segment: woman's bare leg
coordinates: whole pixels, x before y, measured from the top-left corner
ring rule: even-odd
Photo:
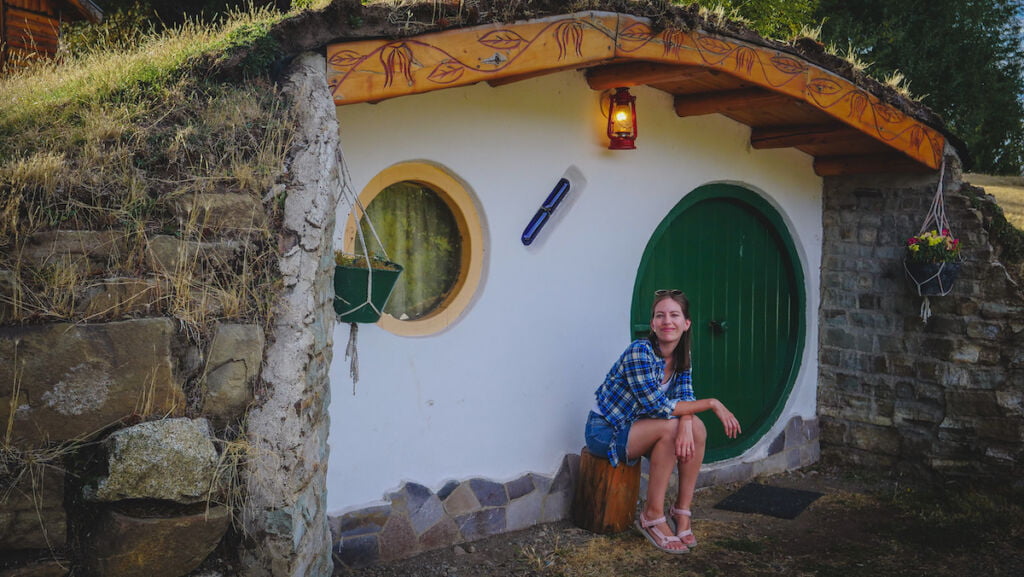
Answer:
[[[687,461],[678,461],[678,493],[674,508],[679,509],[690,510],[697,480],[705,453],[707,434],[705,426],[699,418],[694,417],[692,426],[695,450],[693,456]],[[676,526],[676,533],[690,529],[691,517],[684,515],[673,515]],[[692,535],[683,541],[695,542]]]
[[[627,454],[631,459],[643,455],[649,456],[650,464],[646,504],[643,513],[644,517],[649,520],[663,517],[665,513],[665,497],[672,473],[676,466],[675,439],[677,424],[675,420],[661,419],[641,419],[632,424],[627,442]],[[670,527],[665,523],[656,527],[665,535],[673,535]],[[681,543],[672,543],[667,546],[673,549],[683,549]]]

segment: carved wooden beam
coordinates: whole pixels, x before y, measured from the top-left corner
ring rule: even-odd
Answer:
[[[562,70],[601,67],[587,80],[596,90],[626,85],[667,83],[685,81],[693,68],[733,76],[755,90],[680,96],[675,107],[681,116],[724,112],[745,106],[770,106],[785,102],[800,102],[937,171],[946,141],[940,132],[843,77],[787,51],[705,31],[667,28],[655,31],[648,20],[631,15],[603,12],[582,12],[514,23],[499,23],[431,33],[410,37],[350,41],[327,46],[328,82],[337,106],[372,101],[483,82],[499,84]]]
[[[725,112],[747,108],[756,107],[762,108],[783,104],[792,100],[792,98],[782,94],[755,88],[718,92],[712,92],[681,96],[675,97],[675,108],[677,115],[683,117]]]
[[[829,124],[825,125],[803,125],[762,128],[753,128],[751,135],[751,146],[756,149],[771,149],[826,144],[849,141],[865,137],[864,133],[851,127],[837,124]]]

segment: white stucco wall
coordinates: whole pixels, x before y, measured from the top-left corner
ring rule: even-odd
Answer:
[[[487,261],[476,297],[465,314],[445,331],[428,337],[397,337],[374,325],[360,325],[358,343],[360,379],[354,393],[343,351],[348,341],[348,324],[336,328],[332,385],[328,508],[333,514],[373,504],[408,480],[437,490],[447,481],[479,476],[505,482],[527,471],[553,476],[564,454],[582,448],[584,419],[593,401],[592,393],[629,340],[629,306],[637,268],[651,233],[682,196],[708,182],[738,183],[764,195],[786,219],[799,252],[806,282],[807,337],[799,377],[778,426],[794,415],[815,416],[817,319],[821,233],[821,179],[813,174],[811,157],[793,149],[754,151],[749,145],[749,128],[719,115],[680,118],[674,115],[671,96],[643,86],[634,89],[640,123],[636,151],[607,151],[598,93],[588,88],[581,72],[567,72],[496,88],[484,84],[338,109],[342,143],[356,193],[381,169],[403,161],[424,160],[440,164],[465,181],[478,200],[485,231]],[[587,178],[587,186],[555,226],[548,226],[534,247],[523,247],[519,235],[560,176],[573,165]],[[339,248],[348,207],[341,206],[336,244]],[[763,442],[739,459],[764,453]]]

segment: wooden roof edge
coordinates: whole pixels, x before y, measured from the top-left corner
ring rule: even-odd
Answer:
[[[402,3],[400,15],[395,5],[388,3],[372,3],[364,5],[358,0],[335,0],[323,9],[304,12],[280,22],[272,33],[281,44],[287,59],[307,50],[323,52],[329,44],[378,38],[398,39],[489,24],[507,24],[581,12],[565,0],[540,0],[525,6],[497,0],[479,0],[470,7],[462,3],[438,3],[424,0]],[[813,64],[841,77],[941,134],[952,144],[965,167],[970,167],[969,153],[963,140],[952,133],[943,119],[921,102],[905,97],[887,85],[856,69],[844,59],[828,53],[820,42],[805,37],[789,43],[766,38],[742,24],[727,20],[721,21],[702,18],[696,5],[683,6],[633,0],[590,0],[583,12],[613,12],[649,19],[656,30],[672,27],[702,31],[784,52]]]
[[[684,6],[635,0],[590,0],[582,9],[572,2],[561,0],[540,0],[521,10],[519,5],[494,10],[493,5],[506,4],[500,0],[477,0],[475,8],[459,9],[459,3],[448,5],[426,0],[412,0],[399,6],[406,13],[396,18],[394,4],[380,2],[363,5],[357,0],[334,0],[322,13],[332,8],[348,7],[360,10],[359,20],[367,24],[378,23],[386,26],[374,36],[363,33],[338,36],[330,40],[326,44],[378,37],[394,39],[419,36],[451,29],[467,28],[487,24],[510,24],[547,17],[589,12],[615,13],[648,19],[654,32],[670,27],[707,32],[759,45],[805,59],[857,85],[904,112],[940,124],[944,122],[922,102],[905,97],[889,86],[855,68],[849,61],[827,52],[823,43],[804,37],[790,43],[764,37],[752,29],[737,21],[702,18],[696,3]],[[446,6],[456,14],[445,14]],[[485,5],[493,6],[487,12]]]
[[[73,7],[89,21],[95,24],[102,22],[104,15],[102,9],[90,0],[64,0]]]

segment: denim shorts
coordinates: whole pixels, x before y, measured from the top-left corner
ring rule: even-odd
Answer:
[[[640,459],[627,459],[627,445],[629,429],[629,424],[616,435],[613,427],[603,416],[591,411],[589,415],[585,430],[585,438],[588,451],[593,455],[606,459],[614,436],[615,451],[620,463],[624,463],[629,466],[634,466]]]

